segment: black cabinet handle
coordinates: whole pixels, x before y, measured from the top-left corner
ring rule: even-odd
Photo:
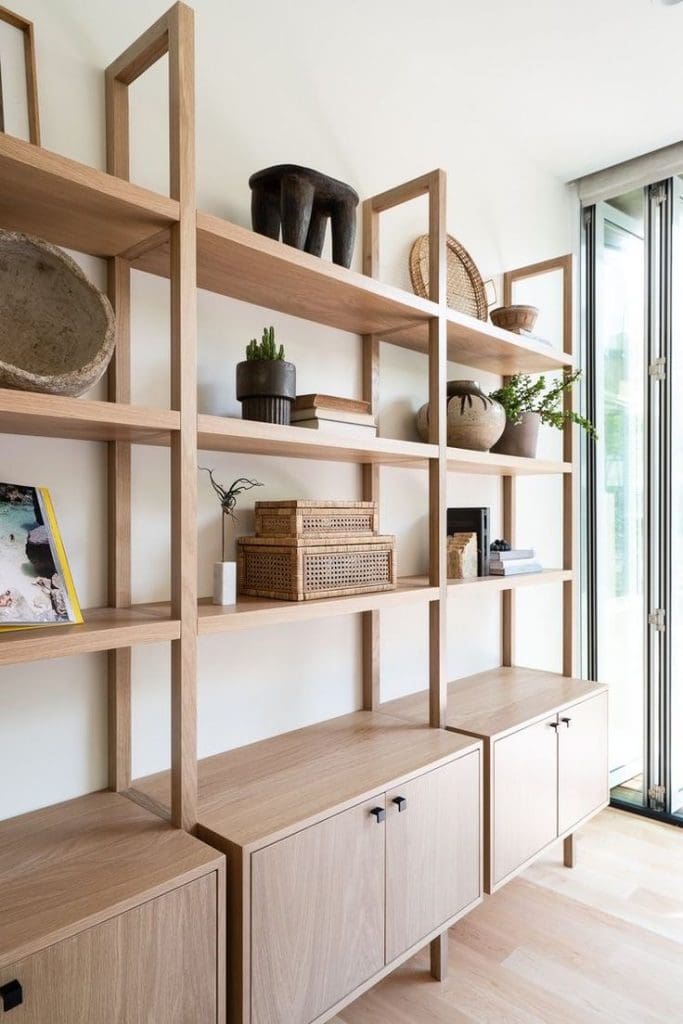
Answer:
[[[0,987],[0,998],[4,1012],[9,1011],[21,1005],[23,1001],[23,994],[22,987],[18,980],[15,979]]]
[[[376,822],[379,823],[384,822],[386,814],[384,807],[374,807],[370,813],[376,818]]]
[[[565,724],[568,729],[572,720],[570,717],[561,717],[561,722]]]
[[[551,722],[547,724],[556,731],[559,729],[559,723],[557,722]]]
[[[403,812],[407,807],[407,799],[402,796],[398,796],[393,799],[393,803],[397,806],[399,813]]]

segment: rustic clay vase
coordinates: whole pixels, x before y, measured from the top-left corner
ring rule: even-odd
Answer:
[[[460,380],[449,382],[447,386],[447,442],[449,446],[487,452],[500,437],[505,427],[505,414],[503,408],[499,403],[485,395],[475,381]],[[416,425],[421,438],[426,441],[428,437],[428,420],[429,408],[428,404],[421,407],[416,416]]]
[[[528,412],[522,415],[521,423],[515,424],[507,420],[503,433],[498,441],[491,450],[496,453],[532,458],[536,457],[540,420],[539,413]]]
[[[107,297],[91,283],[71,257],[55,246],[27,235],[2,230],[0,237],[0,387],[78,397],[93,386],[103,375],[110,361],[115,343],[115,317]]]

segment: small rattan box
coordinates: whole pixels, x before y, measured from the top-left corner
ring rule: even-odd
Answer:
[[[339,542],[306,538],[242,537],[237,540],[238,566],[238,591],[240,595],[295,601],[346,596],[394,589],[396,584],[395,540],[393,536],[365,535]]]
[[[378,503],[363,501],[339,501],[285,500],[287,501],[255,502],[255,531],[258,537],[268,537],[336,540],[378,534]]]

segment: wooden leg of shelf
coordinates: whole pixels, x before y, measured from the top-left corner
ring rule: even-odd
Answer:
[[[448,931],[444,931],[441,935],[431,941],[430,946],[430,971],[433,978],[438,981],[442,981],[446,979],[448,974]]]
[[[576,865],[576,838],[575,834],[571,834],[563,840],[563,858],[564,866],[568,868],[574,868]]]

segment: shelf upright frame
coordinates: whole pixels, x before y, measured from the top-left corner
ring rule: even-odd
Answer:
[[[438,597],[429,603],[429,716],[431,728],[444,728],[446,723],[447,695],[446,648],[447,638],[447,552],[446,519],[448,466],[447,460],[446,412],[447,344],[446,214],[447,180],[445,171],[438,169],[365,201],[363,208],[363,271],[376,278],[379,272],[379,213],[427,194],[429,233],[429,299],[438,306],[438,313],[428,321],[429,443],[438,445],[438,457],[429,461],[429,583],[438,589]],[[363,708],[369,710],[376,708],[380,699],[379,612],[364,613],[363,632]],[[375,335],[363,337],[363,395],[376,413],[379,385],[379,347]],[[448,932],[444,931],[430,942],[430,966],[433,977],[441,982],[448,974]],[[377,468],[364,466],[363,497],[379,501],[379,476]]]
[[[564,473],[562,484],[562,523],[563,569],[571,574],[563,583],[562,673],[566,677],[575,676],[575,604],[574,571],[577,545],[575,513],[575,482],[573,473]],[[574,350],[573,307],[573,257],[568,254],[505,272],[503,280],[503,304],[508,305],[514,301],[513,292],[514,284],[519,281],[555,272],[562,273],[562,350],[571,357]],[[515,665],[515,590],[511,589],[502,593],[502,665],[511,667]],[[503,531],[505,538],[516,544],[516,477],[503,476]],[[575,451],[575,429],[571,421],[563,427],[563,461],[573,466]],[[574,408],[574,395],[570,391],[564,394],[564,412],[571,412]]]
[[[178,220],[170,227],[171,375],[171,408],[179,412],[180,426],[171,436],[171,616],[180,622],[180,638],[171,642],[171,822],[177,827],[193,832],[197,819],[197,749],[196,676],[197,655],[196,490],[197,462],[196,311],[196,243],[194,13],[186,4],[176,3],[105,71],[107,111],[107,170],[129,179],[129,86],[163,56],[168,55],[169,111],[170,194],[179,204]],[[114,442],[110,447],[110,597],[120,604],[130,603],[130,446]],[[142,800],[131,788],[131,650],[119,652],[110,652],[110,786]],[[110,400],[130,400],[130,264],[117,257],[109,265],[109,287],[119,320],[119,352],[109,379]]]

